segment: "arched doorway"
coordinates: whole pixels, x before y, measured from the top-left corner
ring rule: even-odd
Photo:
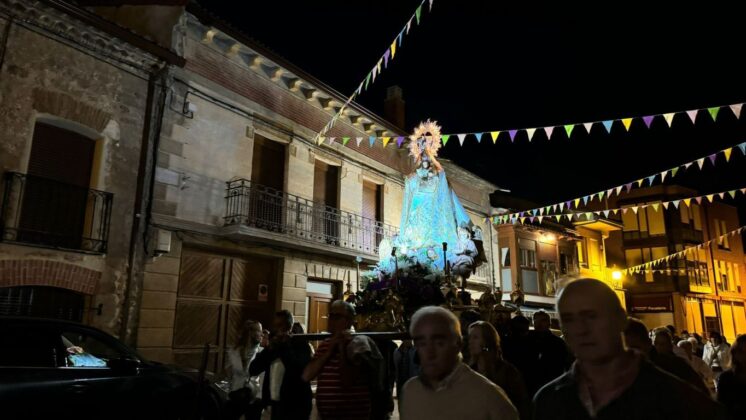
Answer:
[[[67,289],[45,286],[13,286],[13,287],[0,287],[0,315],[11,316],[25,316],[51,318],[82,322],[84,317],[86,295]]]

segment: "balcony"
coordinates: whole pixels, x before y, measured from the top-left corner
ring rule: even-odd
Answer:
[[[276,242],[288,246],[328,253],[333,255],[344,254],[364,257],[369,261],[377,261],[378,247],[382,239],[391,237],[397,233],[397,229],[393,226],[356,214],[344,211],[290,194],[257,184],[245,179],[239,179],[227,182],[225,227],[226,233],[239,239],[250,237],[256,237],[268,243]]]
[[[63,249],[89,253],[102,254],[106,252],[110,221],[113,194],[35,176],[13,172],[6,172],[4,176],[2,203],[0,214],[0,241],[32,245],[39,247]]]

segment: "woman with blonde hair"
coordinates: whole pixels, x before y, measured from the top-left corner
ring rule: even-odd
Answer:
[[[263,374],[251,377],[249,373],[249,366],[262,349],[260,345],[263,340],[264,333],[261,325],[258,321],[248,320],[244,325],[234,346],[227,351],[227,365],[226,369],[230,385],[229,401],[227,405],[228,417],[237,419],[244,415],[246,420],[260,420],[263,409],[261,394]]]
[[[525,383],[519,371],[512,365],[503,359],[500,338],[496,330],[490,323],[483,321],[476,321],[468,326],[468,337],[470,360],[470,367],[503,389],[517,410],[522,420],[530,419],[531,413],[531,400],[527,393]]]

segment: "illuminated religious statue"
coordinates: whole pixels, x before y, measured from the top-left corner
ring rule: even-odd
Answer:
[[[447,244],[445,255],[453,274],[467,278],[479,262],[477,248],[472,240],[473,224],[456,195],[449,185],[444,171],[437,159],[437,153],[440,147],[440,127],[434,122],[428,120],[416,128],[410,142],[409,149],[415,164],[415,171],[406,178],[400,225],[400,233],[388,244],[381,244],[381,267],[389,273],[397,268],[406,270],[408,265],[420,264],[435,273],[441,273],[445,271],[443,243]],[[395,268],[392,260],[401,256],[405,259]],[[394,249],[395,256],[390,252]]]

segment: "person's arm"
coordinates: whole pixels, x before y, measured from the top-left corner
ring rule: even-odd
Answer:
[[[337,349],[333,339],[330,339],[330,341],[322,343],[317,350],[312,360],[305,367],[302,374],[302,379],[307,382],[309,382],[317,377],[326,363]]]
[[[270,347],[265,348],[256,355],[254,359],[249,366],[249,373],[251,376],[255,376],[267,371],[272,363],[278,356],[276,352]]]

